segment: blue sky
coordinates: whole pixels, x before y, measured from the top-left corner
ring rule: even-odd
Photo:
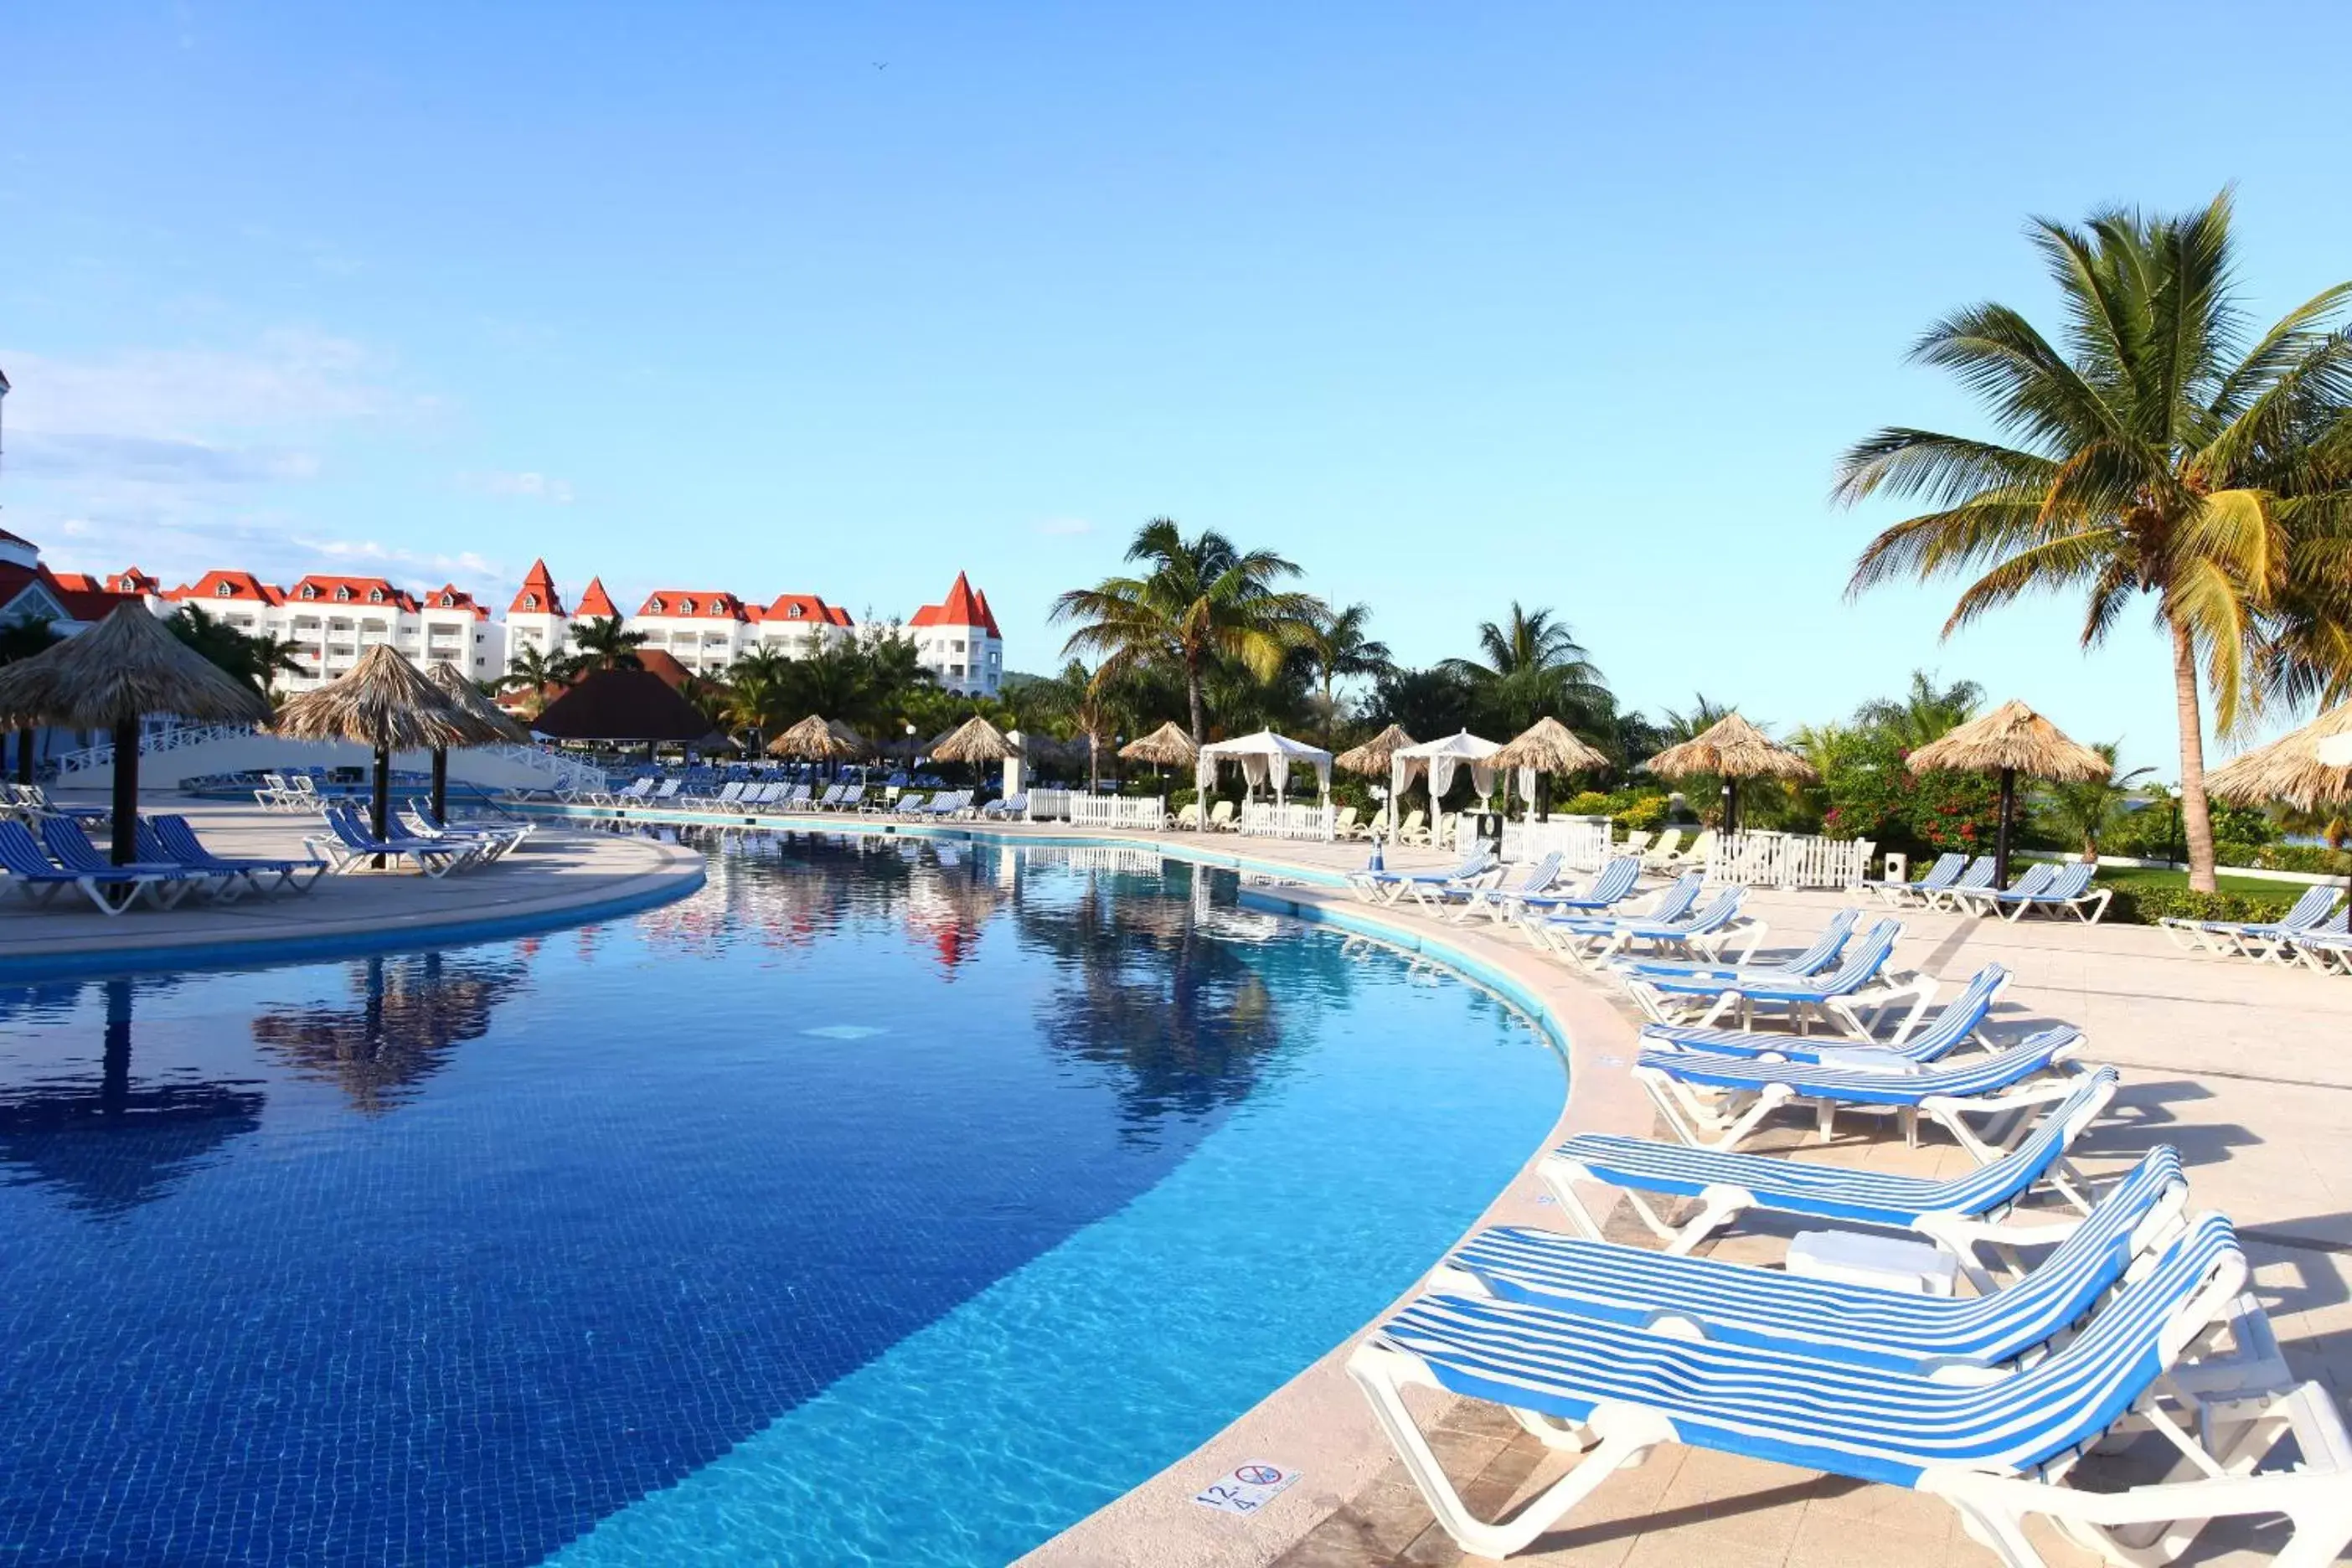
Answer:
[[[2021,607],[1939,647],[1949,588],[1841,599],[1853,552],[1894,510],[1838,513],[1826,501],[1836,454],[1878,423],[1982,427],[1956,391],[1902,358],[1939,312],[1986,297],[2053,316],[2020,226],[2114,201],[2188,206],[2236,181],[2249,300],[2267,316],[2352,273],[2338,111],[2294,63],[2341,58],[2352,19],[2340,6],[1568,7],[389,6],[90,3],[11,12],[8,128],[0,157],[0,366],[13,378],[0,519],[68,568],[359,570],[507,594],[536,554],[574,592],[593,571],[625,601],[659,585],[819,593],[861,615],[910,612],[967,566],[998,609],[1014,668],[1052,665],[1052,595],[1111,570],[1133,527],[1161,512],[1291,554],[1319,594],[1373,605],[1378,630],[1412,662],[1469,651],[1475,626],[1519,599],[1565,615],[1627,701],[1655,710],[1705,692],[1777,725],[1837,717],[1924,664],[2034,702],[2072,731],[2173,769],[2167,654],[2137,626],[2086,658],[2070,604]]]

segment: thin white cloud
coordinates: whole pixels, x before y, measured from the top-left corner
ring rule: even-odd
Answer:
[[[13,468],[26,475],[63,479],[95,479],[158,484],[198,483],[236,484],[311,479],[319,473],[321,462],[315,454],[280,448],[226,447],[201,441],[142,436],[35,431],[22,432],[12,447]]]
[[[133,436],[164,440],[220,441],[230,434],[407,414],[420,405],[392,389],[382,359],[352,340],[300,329],[268,331],[248,349],[139,349],[81,361],[0,348],[14,386],[7,404],[11,425],[19,431]]]
[[[1086,535],[1093,531],[1094,524],[1090,520],[1076,518],[1051,518],[1041,521],[1034,525],[1034,531],[1039,534],[1055,537],[1067,537]]]
[[[459,481],[465,488],[493,496],[539,501],[558,505],[570,505],[574,498],[573,488],[569,480],[551,478],[537,471],[493,471],[486,473],[459,475]]]

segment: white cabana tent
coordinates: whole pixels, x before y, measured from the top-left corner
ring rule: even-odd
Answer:
[[[1473,786],[1484,811],[1492,794],[1498,771],[1486,761],[1502,749],[1500,743],[1470,735],[1465,730],[1455,735],[1397,750],[1391,757],[1391,810],[1392,816],[1406,787],[1418,773],[1427,773],[1432,804],[1431,829],[1435,827],[1436,804],[1451,786],[1457,768],[1465,765],[1471,768]]]
[[[1203,744],[1196,761],[1196,784],[1203,800],[1213,790],[1220,764],[1239,765],[1252,793],[1272,781],[1278,798],[1286,794],[1290,764],[1302,762],[1314,767],[1321,796],[1328,799],[1332,753],[1265,730],[1251,735]]]

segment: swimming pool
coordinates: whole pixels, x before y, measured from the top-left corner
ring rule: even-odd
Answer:
[[[1003,1563],[1156,1471],[1307,1364],[1412,1282],[1514,1172],[1558,1112],[1561,1061],[1529,1026],[1483,992],[1339,936],[1234,909],[1232,877],[1106,850],[804,837],[729,837],[701,894],[659,911],[557,936],[339,963],[0,987],[0,1559],[231,1563]]]

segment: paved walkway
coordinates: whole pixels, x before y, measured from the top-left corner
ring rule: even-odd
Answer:
[[[43,907],[12,896],[0,900],[0,974],[127,960],[137,966],[217,960],[217,949],[302,943],[305,955],[417,943],[446,929],[474,934],[560,925],[598,910],[644,907],[689,893],[702,883],[701,855],[640,837],[550,824],[523,846],[496,862],[437,879],[398,870],[326,877],[307,894],[246,895],[234,903],[214,904],[191,896],[168,911],[140,905],[116,918],[101,914],[71,889]],[[144,808],[185,813],[207,844],[225,857],[300,858],[303,835],[320,830],[317,819],[158,794]],[[104,804],[68,795],[71,804]]]

